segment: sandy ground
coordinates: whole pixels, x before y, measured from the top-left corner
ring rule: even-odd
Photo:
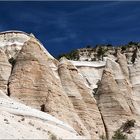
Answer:
[[[0,96],[0,139],[51,139],[55,138],[66,139],[84,139],[84,137],[82,137],[78,136],[77,132],[70,126],[52,116],[48,114],[32,108],[25,105],[21,103],[15,101],[9,98],[1,92],[0,92],[2,96]]]

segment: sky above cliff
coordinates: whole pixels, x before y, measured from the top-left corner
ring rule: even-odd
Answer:
[[[32,2],[17,2],[19,1],[11,2],[4,2],[0,1],[0,31],[13,30],[19,30],[24,31],[28,33],[33,33],[44,45],[51,54],[55,56],[59,55],[59,54],[67,52],[76,48],[81,48],[87,45],[91,45],[95,46],[97,44],[111,44],[116,45],[125,44],[130,41],[140,41],[140,2],[138,1],[133,2],[129,1],[120,1],[102,2],[104,1],[97,2],[93,1],[85,2],[64,1],[60,2],[51,1],[53,2],[44,1]]]

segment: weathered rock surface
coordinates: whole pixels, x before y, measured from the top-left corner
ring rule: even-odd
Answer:
[[[9,60],[12,59],[16,59],[16,58],[18,54],[22,48],[23,45],[11,44],[13,45],[8,45],[3,48],[3,49]]]
[[[4,51],[0,49],[0,57],[1,55],[0,62],[0,89],[4,92],[6,93],[4,94],[8,94],[7,91],[8,88],[7,87],[8,82],[10,74],[11,74],[11,66],[8,61],[8,59]]]
[[[109,68],[111,70],[114,77],[114,79],[116,82],[120,90],[127,102],[130,108],[133,113],[137,113],[138,111],[136,106],[135,108],[136,103],[133,98],[133,93],[132,86],[129,80],[127,78],[129,77],[126,77],[123,73],[122,68],[121,70],[121,65],[117,63],[116,62],[111,60],[112,59],[107,59],[106,66],[106,68]]]
[[[98,105],[102,115],[105,125],[107,133],[107,137],[110,138],[113,134],[114,131],[118,129],[118,126],[121,126],[122,122],[128,119],[132,114],[131,110],[119,87],[116,82],[113,75],[111,70],[109,69],[105,69],[103,72],[103,77],[102,75],[101,83],[98,90],[98,97],[99,95],[98,101]]]
[[[106,64],[105,62],[98,62],[94,61],[96,62],[79,61],[69,61],[75,66],[76,66],[79,71],[80,74],[81,72],[81,74],[87,82],[87,83],[89,86],[91,88],[96,90],[98,87],[98,85],[97,85],[101,79],[103,70]]]
[[[39,43],[37,44],[40,44],[40,46],[43,52],[47,54],[47,56],[53,59],[53,56],[49,55],[51,54],[49,53],[48,52],[43,46],[41,42],[36,38],[35,37],[32,33],[30,34],[25,33],[25,32],[13,30],[9,30],[11,31],[1,32],[0,33],[0,48],[3,49],[8,57],[9,58],[13,58],[11,57],[15,58],[17,54],[22,48],[23,44],[31,39],[37,40],[35,41]]]
[[[53,61],[43,52],[36,40],[31,39],[31,40],[25,43],[22,49],[18,55],[10,77],[9,84],[10,97],[23,101],[25,104],[36,108],[38,109],[49,113],[65,122],[67,122],[76,129],[78,133],[82,135],[87,135],[88,133],[85,128],[80,119],[75,112],[75,111],[72,104],[67,96],[63,91],[61,84],[61,83],[58,77],[54,75],[54,71],[52,70],[52,66],[56,64],[50,65]]]
[[[90,88],[85,78],[84,78],[76,67],[70,63],[69,62],[67,66],[68,68],[72,79],[75,84],[75,85],[78,89],[79,92],[82,97],[82,98],[86,105],[87,109],[89,113],[90,119],[91,117],[94,121],[97,129],[96,128],[96,132],[98,135],[99,138],[101,135],[105,135],[105,130],[101,117],[96,101],[94,97],[92,88]]]
[[[140,106],[140,79],[139,81],[140,75],[140,69],[139,71],[140,67],[140,59],[138,56],[138,60],[136,64],[132,65],[129,66],[130,76],[130,80],[132,85],[133,93],[133,99],[134,99],[136,103],[135,102],[135,106],[137,106],[137,113],[140,114],[140,108],[139,110]]]
[[[89,87],[86,82],[80,74],[77,69],[72,63],[67,60],[63,58],[60,61],[59,69],[59,73],[63,87],[66,93],[72,102],[74,106],[77,113],[81,119],[83,123],[86,127],[87,129],[90,133],[93,139],[99,139],[100,136],[105,134],[103,123],[101,119],[100,113],[96,104],[96,102],[93,96],[91,96],[91,94],[92,90]]]
[[[9,96],[5,97],[6,95],[1,91],[0,92],[0,130],[1,132],[0,139],[51,139],[49,140],[56,139],[83,139],[84,137],[79,136],[77,133],[72,127],[65,123],[59,120],[48,114],[32,108],[18,102],[16,102],[8,97]],[[5,95],[5,96],[1,96],[1,95]]]
[[[110,138],[114,135],[114,131],[121,127],[122,123],[126,123],[127,119],[136,121],[135,125],[128,134],[125,132],[129,139],[140,139],[140,94],[139,96],[140,88],[140,71],[139,73],[140,64],[139,53],[137,56],[136,61],[133,66],[130,61],[131,57],[129,53],[129,65],[127,64],[128,58],[126,60],[125,54],[127,56],[126,51],[123,55],[119,50],[116,57],[114,48],[109,50],[108,56],[104,58],[104,61],[94,61],[90,62],[84,61],[69,61],[65,59],[61,59],[60,62],[50,55],[40,42],[32,35],[21,32],[6,32],[0,33],[0,52],[1,56],[0,63],[0,115],[1,125],[0,129],[2,133],[1,138],[40,138],[50,138],[49,133],[56,135],[59,138],[69,139],[73,138],[78,139],[85,137],[87,139],[97,139],[105,137]],[[30,109],[22,104],[16,102],[16,100],[37,109]],[[25,117],[27,120],[22,122],[20,116]],[[21,132],[24,128],[28,131]],[[61,122],[55,119],[57,118],[64,122]],[[50,125],[53,121],[56,125]],[[47,123],[43,120],[47,118]],[[49,114],[53,115],[48,118]],[[134,50],[130,50],[131,54]],[[52,116],[57,117],[52,119]],[[8,94],[12,99],[7,96]],[[12,131],[9,130],[13,127]],[[15,132],[17,134],[11,134]],[[96,55],[96,53],[92,55]],[[6,121],[2,120],[6,119]]]
[[[128,78],[129,80],[129,72],[127,62],[126,56],[125,55],[120,53],[120,51],[118,51],[117,56],[118,62],[120,66],[120,68],[121,68],[123,73],[127,80]]]

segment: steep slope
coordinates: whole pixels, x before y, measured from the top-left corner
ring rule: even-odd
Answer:
[[[84,61],[73,61],[62,58],[59,63],[53,56],[52,57],[39,41],[32,35],[17,31],[1,32],[0,35],[0,52],[1,56],[0,63],[0,125],[1,125],[0,129],[1,133],[0,138],[14,139],[15,138],[28,139],[26,138],[35,139],[51,139],[56,137],[62,139],[95,139],[106,138],[111,139],[117,129],[118,129],[129,120],[135,120],[135,125],[131,130],[122,133],[128,136],[128,139],[140,139],[140,98],[139,94],[140,90],[139,74],[140,62],[140,54],[137,54],[138,57],[133,65],[130,61],[132,53],[135,47],[130,50],[131,48],[128,49],[129,57],[129,65],[127,64],[128,58],[126,58],[127,54],[115,49],[108,48],[109,50],[106,57],[104,57],[104,61],[94,61],[90,62]],[[96,57],[97,53],[96,52],[92,55]]]
[[[9,87],[10,97],[11,97],[18,100],[23,102],[27,105],[31,106],[48,113],[70,124],[79,134],[84,135],[88,135],[88,131],[85,128],[77,114],[76,114],[72,104],[66,94],[64,93],[59,77],[54,74],[54,70],[52,67],[57,63],[56,60],[52,60],[48,55],[46,55],[38,43],[35,39],[31,39],[24,44],[21,51],[19,53],[17,57],[16,62],[13,68],[12,73],[10,77],[9,83]]]
[[[30,34],[28,34],[22,31],[13,30],[9,30],[11,31],[0,32],[0,48],[4,50],[4,51],[8,57],[9,58],[15,58],[19,52],[22,48],[23,44],[31,39],[35,39],[39,44],[42,49],[42,51],[44,51],[49,58],[54,59],[52,55],[51,56],[49,52],[48,54],[48,52],[43,46],[41,42],[36,38],[35,37],[32,33]]]
[[[77,132],[70,126],[48,114],[31,108],[13,100],[8,97],[1,91],[0,92],[0,130],[1,132],[0,139],[48,139],[52,140],[53,138],[56,139],[56,138],[59,139],[82,139],[85,137],[82,137],[78,136]]]
[[[115,130],[116,130],[122,125],[122,121],[123,122],[129,118],[132,114],[128,104],[118,86],[115,80],[111,70],[109,69],[105,69],[103,72],[103,77],[102,75],[101,83],[98,90],[98,105],[104,120],[106,128],[108,138],[111,138]]]
[[[136,116],[136,115],[139,111],[138,106],[136,102],[133,97],[133,90],[131,84],[129,80],[129,73],[127,63],[125,56],[119,53],[118,53],[117,57],[118,61],[118,63],[108,58],[106,62],[106,69],[104,70],[100,85],[97,93],[99,106],[101,112],[106,128],[106,130],[108,134],[108,138],[111,138],[115,130],[116,131],[127,119],[131,120],[132,119],[137,120],[137,124],[139,124],[139,120]],[[133,137],[132,135],[128,135],[129,138],[135,137],[133,133]],[[112,125],[113,127],[110,126]]]
[[[140,66],[140,52],[138,52],[138,58],[136,59],[138,59],[136,63],[132,65],[129,65],[130,79],[132,85],[133,93],[133,99],[134,99],[136,103],[135,102],[135,106],[137,106],[138,112],[137,110],[137,115],[140,115],[140,108],[139,110],[140,106],[140,93],[139,95],[140,91],[140,79],[139,81],[140,77],[140,70],[139,72]]]
[[[0,89],[4,92],[6,93],[4,94],[8,94],[7,91],[8,90],[7,86],[10,74],[11,74],[11,66],[8,61],[8,59],[5,53],[1,48],[0,51],[0,57],[1,55],[0,62]]]
[[[127,60],[125,54],[121,54],[119,50],[117,54],[117,59],[120,66],[120,68],[121,68],[123,73],[127,80],[128,78],[129,80],[129,72],[127,64]]]
[[[92,89],[97,89],[96,85],[97,86],[99,87],[97,91],[95,90],[95,96],[98,102],[98,106],[101,114],[107,135],[108,138],[110,138],[114,135],[115,131],[121,127],[123,123],[124,123],[128,120],[134,119],[136,122],[136,126],[131,134],[126,133],[126,134],[130,139],[134,138],[139,137],[138,133],[139,133],[139,115],[139,107],[138,103],[139,97],[135,96],[135,89],[136,89],[137,93],[138,96],[138,91],[139,87],[137,84],[137,88],[133,89],[136,85],[134,83],[139,81],[134,78],[139,78],[133,73],[136,73],[136,68],[138,71],[138,63],[137,63],[131,67],[131,64],[129,67],[130,71],[129,72],[128,67],[127,60],[124,54],[121,54],[118,50],[117,57],[114,59],[108,58],[104,59],[106,60],[106,64],[104,66],[100,67],[100,62],[78,62],[71,61],[78,69],[81,73],[83,77],[87,79],[87,82]],[[132,81],[133,81],[131,86],[131,81],[129,80],[129,76],[130,77]],[[75,79],[76,75],[77,74],[73,74]],[[104,71],[102,75],[102,73],[103,69]],[[93,81],[94,82],[89,82],[89,81]],[[97,77],[98,75],[98,79],[97,81]],[[83,86],[81,83],[81,87]]]
[[[127,76],[123,74],[123,71],[120,64],[115,62],[108,58],[106,64],[106,68],[112,69],[111,70],[114,77],[114,79],[116,82],[119,88],[127,102],[127,103],[129,106],[132,112],[133,113],[137,113],[137,111],[138,111],[136,106],[135,105],[136,103],[133,98],[133,93],[132,86],[128,78],[128,76],[126,77]],[[127,65],[123,65],[123,67],[127,67],[124,69],[127,69],[128,71],[128,69]],[[120,61],[120,63],[122,63],[121,61],[125,61],[122,59]]]
[[[72,65],[72,63],[67,60],[63,58],[60,60],[59,69],[59,73],[63,87],[66,93],[71,100],[75,108],[83,123],[86,127],[87,129],[90,133],[93,139],[99,139],[100,136],[105,134],[104,129],[104,128],[100,115],[99,111],[97,107],[96,102],[93,96],[91,96],[92,92],[92,91],[88,86],[80,74],[74,65]]]

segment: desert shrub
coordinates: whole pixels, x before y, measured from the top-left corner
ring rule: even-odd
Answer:
[[[113,140],[127,140],[127,136],[123,133],[127,133],[130,132],[130,128],[134,127],[135,125],[135,120],[131,119],[133,120],[128,120],[124,123],[122,125],[119,129],[115,131],[114,135],[112,137]]]
[[[65,57],[70,60],[79,60],[79,54],[78,50],[74,50],[69,53],[65,53],[58,56],[58,59],[62,58],[60,57]]]
[[[112,44],[107,44],[107,47],[112,47]]]
[[[131,128],[135,126],[135,120],[131,119],[133,120],[128,120],[123,124],[121,128],[123,132],[125,132],[129,130]]]
[[[91,45],[87,45],[86,48],[92,48],[92,46]]]
[[[91,58],[91,61],[96,61],[96,58]]]
[[[138,42],[135,42],[131,41],[127,44],[131,46],[132,45],[138,45]]]
[[[101,57],[103,61],[103,56],[104,58],[106,51],[107,53],[107,49],[103,47],[99,47],[97,51],[97,56],[100,60]]]
[[[112,137],[113,140],[127,140],[127,137],[124,133],[123,135],[123,131],[122,133],[120,129],[118,129],[118,131],[117,129]]]
[[[127,48],[127,46],[122,46],[121,49],[123,51],[125,51]]]
[[[132,59],[131,57],[131,62],[134,64],[137,57],[137,47],[133,52]]]

